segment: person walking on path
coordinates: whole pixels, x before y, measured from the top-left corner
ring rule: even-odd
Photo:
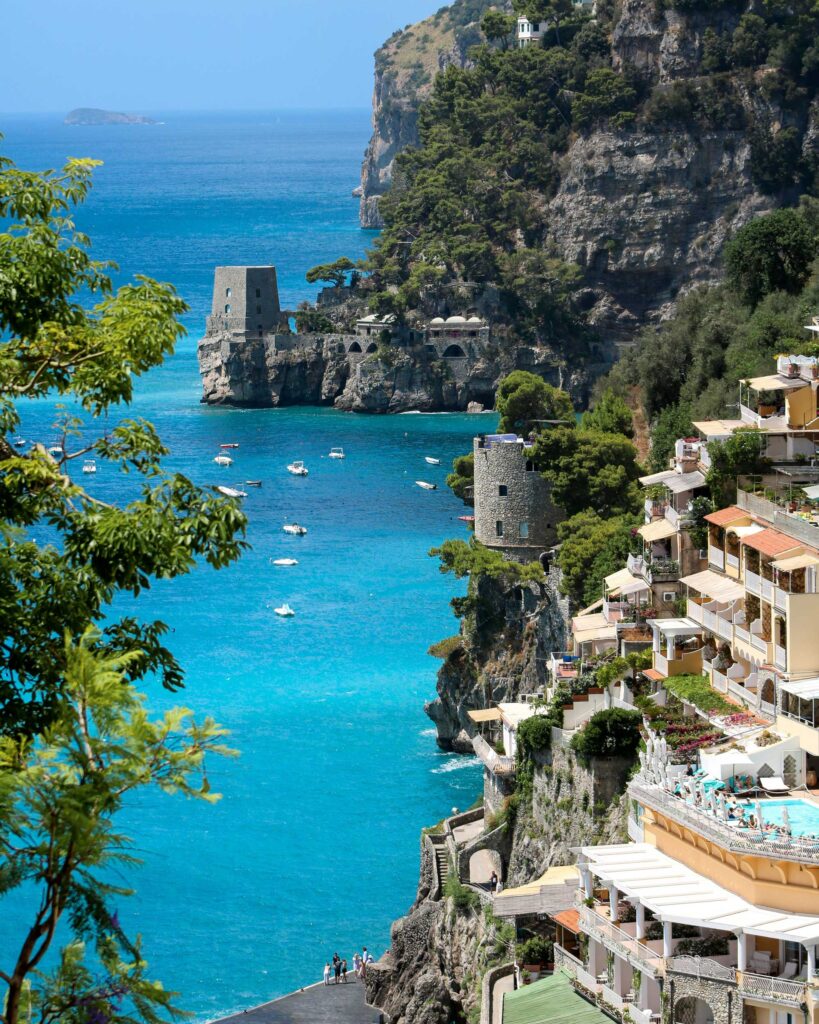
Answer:
[[[354,972],[356,976],[360,976],[361,960],[360,953],[356,952],[353,957],[353,966]]]
[[[340,980],[341,966],[341,961],[339,957],[337,951],[333,956],[334,980],[335,984],[339,984]]]
[[[348,967],[346,958],[341,961],[342,982],[345,984],[347,983],[347,975]]]
[[[330,984],[330,965],[328,961],[325,965],[324,972],[323,971],[324,985],[326,986]]]

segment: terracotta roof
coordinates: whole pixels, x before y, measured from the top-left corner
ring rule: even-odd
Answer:
[[[748,518],[748,514],[734,505],[729,507],[709,514],[704,517],[706,521],[718,526],[723,526],[733,522],[740,518]]]
[[[661,672],[652,668],[644,670],[642,674],[647,678],[654,681],[663,681],[666,677]]]
[[[741,539],[741,543],[745,546],[755,549],[765,555],[777,556],[787,551],[800,548],[799,542],[770,528]]]
[[[580,925],[580,917],[578,909],[568,909],[555,914],[551,915],[553,921],[575,934],[579,934],[581,930]]]

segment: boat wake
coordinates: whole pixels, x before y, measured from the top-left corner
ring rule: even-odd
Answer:
[[[443,774],[478,766],[482,763],[479,758],[460,755],[449,759],[439,767],[430,770],[434,774]]]

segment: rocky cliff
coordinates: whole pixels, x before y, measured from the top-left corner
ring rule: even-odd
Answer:
[[[712,283],[720,277],[720,256],[726,239],[753,216],[795,198],[795,190],[761,189],[752,172],[753,126],[765,125],[775,136],[783,127],[794,131],[805,157],[819,158],[819,107],[789,102],[771,67],[710,76],[702,70],[709,40],[730,41],[746,4],[675,6],[650,0],[623,0],[619,4],[600,3],[598,19],[607,34],[612,68],[630,74],[656,112],[616,129],[572,131],[565,152],[554,156],[559,181],[555,192],[534,200],[545,225],[541,246],[563,260],[583,267],[586,289],[582,299],[590,321],[608,337],[629,341],[635,328],[668,315],[677,299],[699,283]],[[398,37],[377,58],[374,128],[362,179],[363,223],[373,223],[375,204],[389,183],[394,157],[404,146],[417,144],[417,108],[429,91],[428,78],[398,74],[396,67],[402,44]],[[729,116],[713,107],[699,120],[685,110],[692,95],[699,104],[711,88],[722,99],[730,92],[736,110]],[[447,45],[437,50],[443,63],[453,58]],[[427,22],[402,34],[415,40]]]
[[[379,197],[389,189],[392,179],[393,161],[398,152],[418,141],[417,123],[419,106],[430,92],[434,76],[449,65],[466,66],[468,62],[468,49],[481,40],[478,24],[480,17],[487,8],[498,5],[489,0],[458,0],[449,7],[443,8],[430,18],[396,33],[375,53],[375,77],[373,97],[373,134],[365,154],[359,193],[361,197],[360,218],[363,228],[380,228],[381,222],[378,207]]]

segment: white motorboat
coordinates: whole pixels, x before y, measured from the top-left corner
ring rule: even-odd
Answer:
[[[246,486],[258,487],[262,487],[262,480],[246,480],[245,483]]]
[[[64,448],[60,446],[53,446],[47,449],[49,455],[56,456],[63,456],[65,453]]]
[[[88,459],[83,462],[82,472],[85,474],[95,474],[97,471],[96,462],[92,459]]]
[[[286,602],[283,605],[274,609],[275,613],[281,617],[293,617],[295,614],[294,610]]]
[[[298,524],[294,523],[292,524],[285,524],[283,527],[283,531],[289,534],[300,536],[306,535],[308,529]]]
[[[440,465],[440,459],[431,457],[425,457],[425,462],[430,465]]]
[[[230,498],[242,498],[247,497],[247,492],[235,488],[224,486],[217,486],[216,490],[223,495]]]
[[[298,561],[296,559],[288,558],[281,558],[272,560],[272,564],[276,566],[293,566],[298,565]]]
[[[14,438],[14,445],[17,447],[24,447],[26,443],[26,440],[20,437]]]
[[[232,465],[233,459],[228,456],[224,455],[217,455],[213,461],[218,465],[227,467]]]
[[[419,480],[415,481],[417,486],[425,490],[433,491],[437,489],[437,485],[435,484]]]
[[[335,447],[330,450],[328,457],[332,459],[344,459],[345,457],[344,449],[341,447]]]
[[[288,464],[287,471],[293,475],[302,476],[308,476],[308,470],[302,461],[298,460]]]
[[[224,443],[219,446],[222,449],[238,449],[240,444],[236,443]]]

